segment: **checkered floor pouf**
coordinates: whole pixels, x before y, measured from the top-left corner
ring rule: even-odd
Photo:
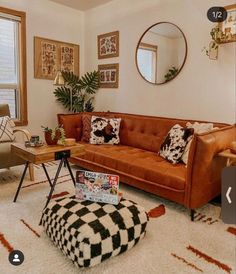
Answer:
[[[130,200],[122,199],[118,205],[105,204],[88,201],[79,202],[72,196],[51,201],[44,211],[42,222],[46,232],[56,246],[60,248],[64,254],[72,260],[77,267],[90,267],[100,263],[110,257],[120,254],[133,247],[138,241],[144,237],[148,220],[148,217],[144,209]]]

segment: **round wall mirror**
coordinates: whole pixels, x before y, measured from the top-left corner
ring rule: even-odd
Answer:
[[[176,77],[181,70],[184,65],[186,59],[187,53],[187,44],[186,39],[182,31],[175,24],[167,22],[161,22],[152,26],[146,30],[140,39],[136,51],[136,62],[137,68],[141,76],[147,81],[153,84],[163,84],[168,82]]]

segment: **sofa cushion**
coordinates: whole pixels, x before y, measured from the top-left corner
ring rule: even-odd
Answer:
[[[11,142],[15,140],[15,136],[13,132],[13,127],[15,126],[13,121],[7,116],[2,116],[4,117],[0,117],[0,142]]]
[[[173,165],[166,161],[155,153],[148,151],[127,146],[120,145],[116,146],[108,146],[104,145],[96,146],[89,144],[83,143],[85,146],[85,155],[81,157],[87,160],[104,166],[110,168],[117,170],[117,173],[121,172],[125,174],[137,177],[151,182],[155,184],[159,184],[173,189],[183,190],[185,186],[186,167],[182,164]]]
[[[92,116],[91,121],[91,127],[92,129],[90,137],[90,143],[93,144],[119,144],[120,141],[119,136],[120,123],[121,119],[116,119],[114,118],[108,119],[104,117]]]
[[[82,117],[82,135],[81,140],[85,142],[89,142],[90,137],[92,128],[91,127],[91,120],[92,116],[88,114],[83,114]]]
[[[191,128],[184,128],[179,125],[180,124],[175,124],[170,130],[167,136],[161,146],[160,152],[160,156],[161,156],[166,159],[170,162],[174,164],[178,163],[181,159],[182,156],[184,152],[184,150],[189,140],[193,134],[194,130]]]

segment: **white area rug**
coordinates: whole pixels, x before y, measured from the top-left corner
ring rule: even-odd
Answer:
[[[166,213],[158,218],[151,218],[148,224],[146,237],[142,240],[131,250],[119,256],[112,258],[93,268],[83,270],[75,267],[47,237],[42,227],[38,225],[46,198],[49,192],[49,187],[42,169],[43,168],[35,167],[35,182],[30,182],[27,176],[16,203],[12,202],[17,188],[23,167],[19,166],[7,171],[0,171],[0,274],[69,274],[79,273],[100,274],[176,274],[205,273],[209,274],[228,273],[235,273],[235,251],[236,245],[235,236],[232,232],[235,227],[228,231],[229,225],[223,224],[220,218],[220,208],[209,204],[199,210],[195,221],[191,223],[189,215],[186,209],[176,204],[127,186],[122,185],[122,190],[125,198],[133,200],[145,208],[147,212],[151,209],[164,203]],[[54,194],[67,191],[71,195],[75,192],[67,170],[63,168]],[[8,252],[7,247],[3,245],[4,240],[14,249],[21,250],[25,256],[25,262],[19,266],[12,266],[8,261]],[[50,177],[54,176],[57,166],[54,162],[48,165]]]

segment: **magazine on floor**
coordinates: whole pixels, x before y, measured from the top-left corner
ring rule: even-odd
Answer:
[[[76,171],[76,198],[80,200],[88,200],[96,202],[108,203],[117,205],[120,199],[119,188],[119,176],[110,174],[100,173],[82,170]]]

